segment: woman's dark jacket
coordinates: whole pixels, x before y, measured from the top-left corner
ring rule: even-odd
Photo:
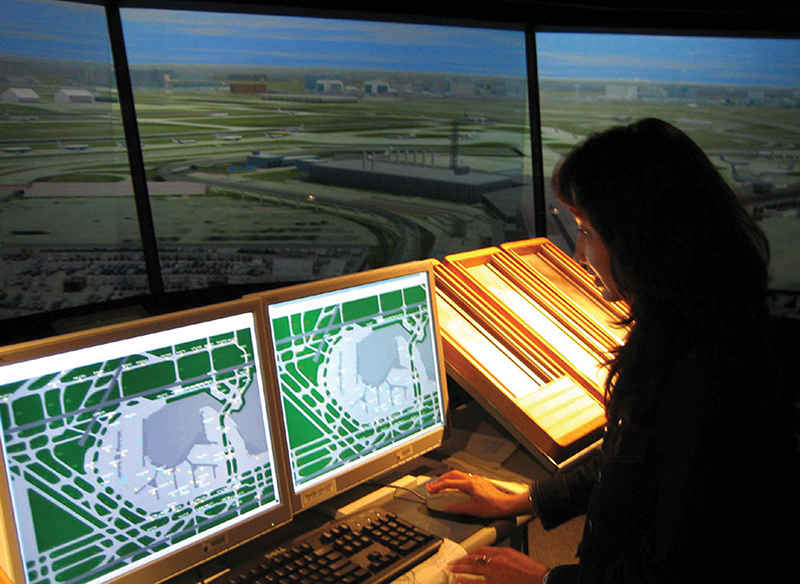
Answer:
[[[687,356],[663,369],[669,371],[665,378],[651,381],[653,398],[646,408],[622,408],[621,421],[607,428],[601,455],[533,487],[535,512],[547,530],[575,516],[586,514],[583,538],[578,551],[578,564],[553,568],[547,584],[582,583],[628,583],[637,584],[671,582],[726,583],[800,583],[800,543],[798,517],[797,443],[791,404],[780,396],[778,377],[758,350],[749,354],[745,343],[698,343]]]

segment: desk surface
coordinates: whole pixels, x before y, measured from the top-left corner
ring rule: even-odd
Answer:
[[[359,486],[313,508],[297,514],[290,523],[220,557],[197,569],[171,580],[169,584],[198,584],[204,578],[209,578],[266,550],[273,549],[321,525],[336,516],[337,509],[343,511],[343,515],[354,513],[361,508],[380,506],[436,535],[455,542],[468,552],[483,546],[496,544],[507,539],[531,520],[530,516],[489,520],[439,514],[433,517],[420,498],[403,489],[379,487],[390,483],[399,484],[424,496],[425,477],[437,476],[449,470],[445,462],[452,453],[463,451],[468,441],[475,431],[489,426],[490,430],[514,442],[513,438],[496,422],[487,416],[476,401],[451,411],[451,437],[443,447],[426,456],[407,463],[375,481]],[[543,479],[552,475],[524,449],[517,448],[501,466],[526,482]]]
[[[335,509],[351,505],[356,501],[365,500],[364,507],[381,506],[436,535],[454,541],[467,551],[472,551],[483,545],[491,545],[507,539],[516,529],[530,521],[530,517],[490,520],[440,515],[432,516],[420,498],[398,488],[382,489],[373,482],[347,492],[319,507],[300,513],[288,524],[201,566],[170,580],[170,584],[196,584],[225,569],[225,565],[234,565],[238,558],[253,557],[257,549],[270,549],[321,525],[333,517]],[[424,481],[414,478],[421,476],[435,476],[448,470],[443,460],[452,453],[463,449],[470,436],[481,423],[489,424],[499,433],[513,440],[501,426],[487,417],[477,403],[473,402],[452,411],[452,438],[442,448],[427,456],[411,462],[380,479],[382,485],[408,477],[407,484],[424,496]],[[529,481],[549,477],[549,472],[524,450],[518,449],[503,463],[504,467]],[[0,584],[11,584],[10,580],[0,569]],[[378,499],[371,496],[376,490],[384,492]]]
[[[435,513],[429,511],[420,497],[424,497],[424,485],[429,479],[428,475],[403,475],[392,482],[394,486],[376,486],[373,482],[354,490],[365,494],[359,498],[354,498],[353,492],[349,491],[341,496],[296,515],[291,522],[213,560],[169,580],[169,584],[199,584],[281,546],[287,542],[319,527],[332,519],[339,519],[366,509],[377,506],[387,510],[433,534],[459,544],[466,551],[472,551],[484,545],[493,545],[511,537],[517,529],[525,525],[531,520],[531,516],[496,519],[484,519]],[[418,469],[430,469],[429,461],[423,458],[417,461]],[[418,496],[408,491],[415,491]]]

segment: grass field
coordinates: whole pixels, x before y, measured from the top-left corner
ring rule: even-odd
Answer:
[[[273,170],[247,168],[246,156],[253,151],[284,156],[311,155],[330,157],[423,150],[434,154],[437,166],[449,165],[456,123],[459,163],[483,172],[530,176],[533,172],[526,100],[515,97],[456,99],[426,95],[361,99],[356,103],[329,103],[265,100],[258,95],[237,95],[221,90],[202,93],[165,92],[160,90],[135,90],[139,130],[148,181],[206,181],[216,196],[151,197],[156,233],[160,241],[199,244],[214,242],[267,242],[362,243],[371,247],[370,257],[385,261],[392,252],[379,248],[396,239],[396,229],[372,232],[369,225],[381,223],[374,210],[342,210],[344,201],[368,202],[383,210],[393,209],[420,227],[427,251],[437,250],[439,254],[460,251],[492,242],[492,221],[479,207],[322,187],[308,183],[306,174],[291,167]],[[0,122],[0,140],[4,148],[29,147],[26,153],[0,152],[0,187],[11,193],[19,185],[36,181],[96,183],[97,189],[83,197],[28,200],[23,196],[6,197],[0,207],[3,223],[0,241],[6,248],[35,244],[133,244],[140,238],[133,201],[103,196],[102,184],[130,178],[118,103],[101,101],[87,106],[44,103],[29,105],[4,104],[9,115]],[[615,102],[596,97],[577,99],[566,93],[541,94],[541,145],[546,180],[560,157],[587,135],[626,121],[646,117],[660,117],[682,128],[705,149],[723,175],[733,181],[731,160],[741,176],[779,189],[800,183],[800,169],[791,164],[800,156],[797,142],[800,109],[643,100]],[[763,225],[773,242],[775,282],[781,288],[800,289],[796,267],[800,262],[800,221],[790,213],[766,216]],[[270,89],[299,90],[298,82],[287,80]],[[298,203],[313,192],[315,204]]]

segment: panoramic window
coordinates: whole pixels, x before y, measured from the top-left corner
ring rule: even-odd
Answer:
[[[101,6],[42,0],[0,0],[3,22],[0,31],[0,251],[0,319],[89,304],[149,292],[120,116],[105,13]]]
[[[587,134],[644,117],[659,117],[679,127],[699,144],[732,186],[766,233],[772,249],[772,288],[776,293],[800,291],[800,175],[798,131],[800,127],[800,73],[796,67],[800,54],[800,40],[675,37],[574,33],[539,33],[536,37],[539,78],[542,141],[548,213],[548,237],[570,253],[576,233],[568,213],[551,197],[549,181],[556,161]]]
[[[524,33],[520,31],[275,16],[125,8],[121,14],[164,284],[167,291],[229,285],[283,285],[482,247],[521,235],[525,229],[522,209],[531,199],[530,139]]]

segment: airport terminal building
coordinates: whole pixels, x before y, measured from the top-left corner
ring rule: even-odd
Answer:
[[[402,160],[393,161],[376,159],[377,155],[365,155],[360,159],[337,160],[312,164],[309,169],[309,177],[311,181],[328,185],[371,190],[401,195],[439,199],[470,204],[480,203],[484,194],[513,186],[513,179],[507,176],[478,172],[472,172],[464,168],[457,169],[428,166],[424,165],[424,154],[422,162],[417,161],[417,153],[412,152],[404,155]]]

